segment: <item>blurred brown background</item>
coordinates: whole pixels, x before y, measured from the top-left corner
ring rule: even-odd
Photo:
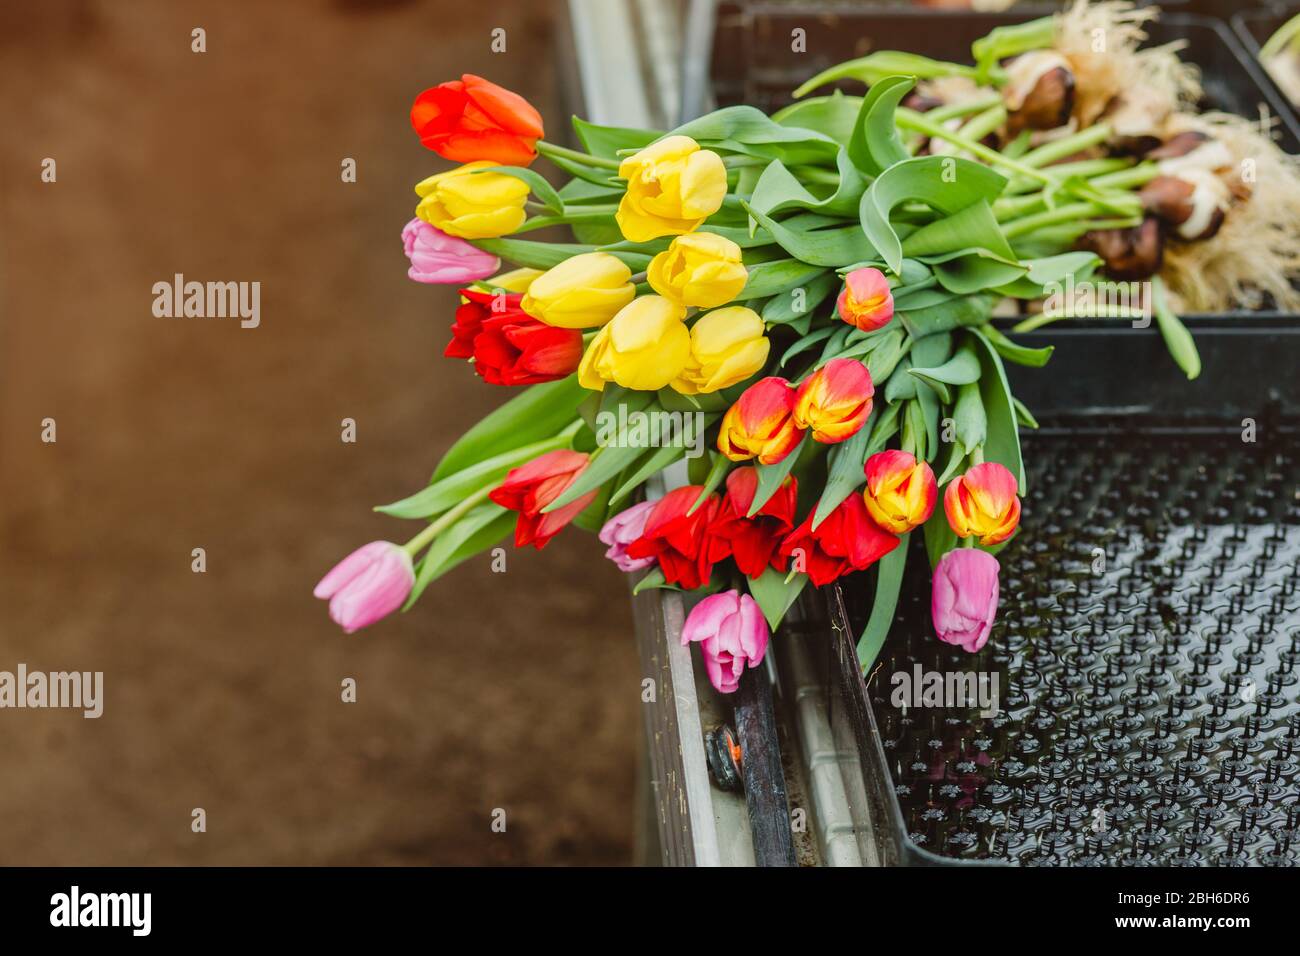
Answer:
[[[224,3],[219,0],[50,0],[0,6],[0,86],[7,129],[0,141],[0,609],[0,669],[105,671],[105,715],[94,721],[68,711],[0,710],[0,864],[222,864],[617,863],[630,860],[639,685],[624,584],[593,538],[571,529],[540,554],[511,552],[505,576],[474,560],[432,587],[413,612],[347,638],[332,625],[310,589],[332,562],[371,538],[406,539],[417,527],[368,512],[421,487],[441,451],[468,425],[507,396],[442,356],[455,292],[408,281],[398,233],[414,209],[413,183],[447,165],[417,143],[406,114],[418,90],[469,71],[526,94],[559,133],[551,3],[343,2]],[[188,279],[262,282],[262,327],[245,331],[235,320],[155,319],[151,286],[179,271]],[[340,442],[342,418],[357,419],[358,444]],[[490,52],[492,28],[507,28],[508,53]],[[358,703],[340,702],[342,678],[358,680]],[[43,418],[57,419],[57,445],[39,441]],[[356,158],[359,182],[340,182],[342,158]],[[191,573],[193,547],[207,549],[208,573]],[[208,832],[191,833],[192,808],[207,810]],[[207,30],[207,53],[190,52],[193,27]],[[43,158],[57,160],[57,184],[40,182]],[[507,833],[490,832],[493,808],[507,810]]]

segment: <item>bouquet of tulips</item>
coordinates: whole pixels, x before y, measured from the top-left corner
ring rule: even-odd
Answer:
[[[813,78],[773,117],[747,105],[724,108],[667,132],[573,122],[581,151],[546,141],[541,116],[520,96],[470,74],[420,93],[410,116],[423,145],[458,165],[418,183],[415,217],[402,232],[412,280],[461,286],[446,356],[467,361],[483,381],[519,391],[449,448],[423,490],[377,510],[424,525],[405,545],[373,542],[342,561],[316,587],[335,620],[349,633],[415,601],[433,580],[508,536],[539,549],[570,523],[598,534],[618,568],[640,575],[636,589],[670,587],[694,595],[682,640],[699,643],[714,687],[726,694],[764,655],[770,634],[802,591],[874,566],[875,605],[858,649],[864,667],[875,658],[894,614],[911,534],[923,536],[933,572],[933,622],[937,638],[975,653],[987,641],[998,605],[998,550],[1017,530],[1025,481],[1018,430],[1036,422],[1010,390],[1004,363],[1043,366],[1052,350],[1022,346],[992,322],[1005,311],[1027,328],[1079,312],[1045,305],[1103,276],[1149,280],[1151,307],[1174,360],[1193,378],[1201,361],[1173,306],[1222,294],[1289,296],[1296,236],[1272,237],[1269,257],[1241,266],[1224,287],[1205,291],[1206,272],[1188,276],[1192,244],[1211,247],[1236,216],[1256,228],[1277,226],[1233,177],[1238,149],[1294,178],[1294,166],[1246,123],[1188,113],[1195,80],[1170,49],[1138,50],[1145,10],[1082,3],[1067,14],[995,31],[974,45],[971,64],[946,63],[903,52],[878,52]],[[843,79],[865,85],[862,95],[801,96]],[[1138,299],[1116,308],[1093,296],[1092,314],[1141,315]],[[534,241],[529,232],[567,225],[573,242]],[[1096,21],[1109,31],[1108,61],[1076,42],[1097,43]],[[532,167],[540,155],[564,175],[559,188]],[[640,501],[648,481],[663,474],[660,495]]]

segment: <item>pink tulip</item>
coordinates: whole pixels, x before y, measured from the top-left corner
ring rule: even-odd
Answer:
[[[996,615],[999,593],[999,565],[996,558],[984,551],[972,548],[958,548],[943,555],[933,572],[932,599],[932,620],[937,635],[941,641],[959,646],[971,653],[979,651],[986,643]]]
[[[314,591],[314,597],[329,600],[330,617],[349,634],[385,617],[402,606],[412,589],[415,579],[411,556],[404,548],[386,541],[375,541],[360,547],[341,561],[321,579]]]
[[[420,219],[414,218],[403,228],[402,235],[405,253],[411,263],[407,276],[415,281],[434,284],[467,284],[493,275],[501,265],[499,259],[479,249],[463,239],[450,236]]]
[[[610,518],[603,526],[598,536],[599,540],[610,546],[604,555],[612,561],[624,572],[633,572],[653,565],[656,560],[654,556],[634,558],[627,555],[627,546],[642,536],[650,512],[654,510],[655,502],[647,501],[635,505]]]
[[[720,693],[729,694],[735,691],[747,664],[751,669],[761,663],[767,649],[770,631],[759,607],[751,596],[730,590],[703,598],[690,612],[682,629],[682,643],[700,642],[706,670],[715,689]]]

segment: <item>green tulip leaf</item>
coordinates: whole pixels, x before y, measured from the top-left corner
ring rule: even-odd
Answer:
[[[845,95],[842,91],[835,90],[830,96],[818,97],[797,102],[783,108],[772,115],[772,119],[784,126],[797,127],[814,130],[828,136],[839,144],[847,146],[854,130],[863,97]]]
[[[910,154],[903,146],[894,119],[896,110],[901,100],[916,84],[916,76],[892,75],[873,83],[861,106],[848,147],[849,156],[857,167],[873,176],[877,176],[886,169],[909,158]]]
[[[445,454],[434,471],[431,481],[435,481],[507,451],[552,438],[577,418],[579,405],[591,393],[579,384],[575,374],[559,381],[531,386],[486,416],[461,436]]]
[[[809,440],[806,432],[800,442],[782,461],[772,465],[756,464],[758,480],[755,496],[747,513],[747,517],[753,517],[770,499],[780,488],[790,473]]]
[[[808,575],[799,572],[789,578],[769,566],[756,578],[749,578],[749,592],[762,611],[767,622],[772,631],[776,631],[785,614],[808,583]]]
[[[427,586],[467,559],[503,540],[515,526],[517,514],[492,502],[485,502],[470,510],[454,524],[440,533],[417,566],[415,582],[402,610],[406,611],[415,603]]]
[[[949,216],[980,200],[991,202],[1006,185],[1007,179],[988,167],[973,161],[951,156],[927,156],[908,159],[896,163],[881,173],[863,195],[859,209],[860,222],[868,238],[895,274],[901,271],[903,256],[902,242],[890,219],[895,208],[905,202],[922,202]]]
[[[1017,344],[1004,335],[991,324],[980,325],[980,331],[1003,359],[1021,365],[1031,367],[1043,367],[1049,360],[1055,347],[1050,345],[1042,348],[1031,348]]]
[[[864,465],[867,456],[866,452],[876,413],[874,409],[864,424],[854,435],[836,445],[831,449],[828,459],[828,472],[824,487],[813,514],[811,529],[815,530],[856,488],[865,483]]]
[[[796,287],[803,286],[826,270],[821,267],[793,259],[781,259],[760,263],[749,268],[749,276],[746,285],[736,297],[737,301],[768,297],[788,291]]]
[[[868,623],[857,645],[860,668],[865,675],[869,671],[877,658],[893,622],[905,570],[910,534],[903,534],[895,548],[881,558],[877,564],[876,590]]]
[[[977,329],[972,329],[981,363],[980,395],[987,418],[987,436],[984,446],[986,460],[996,461],[1005,466],[1017,480],[1020,495],[1028,493],[1011,390],[1000,356],[986,337]]]

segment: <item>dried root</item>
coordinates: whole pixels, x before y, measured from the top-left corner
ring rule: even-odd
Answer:
[[[1162,274],[1179,307],[1188,312],[1217,311],[1234,308],[1257,308],[1271,304],[1286,311],[1300,310],[1300,293],[1291,282],[1300,276],[1300,160],[1283,152],[1267,134],[1272,123],[1266,115],[1254,122],[1230,113],[1177,114],[1166,124],[1166,136],[1191,129],[1206,133],[1225,147],[1233,162],[1214,171],[1235,197],[1220,229],[1211,239],[1186,243],[1173,238],[1166,245]]]

